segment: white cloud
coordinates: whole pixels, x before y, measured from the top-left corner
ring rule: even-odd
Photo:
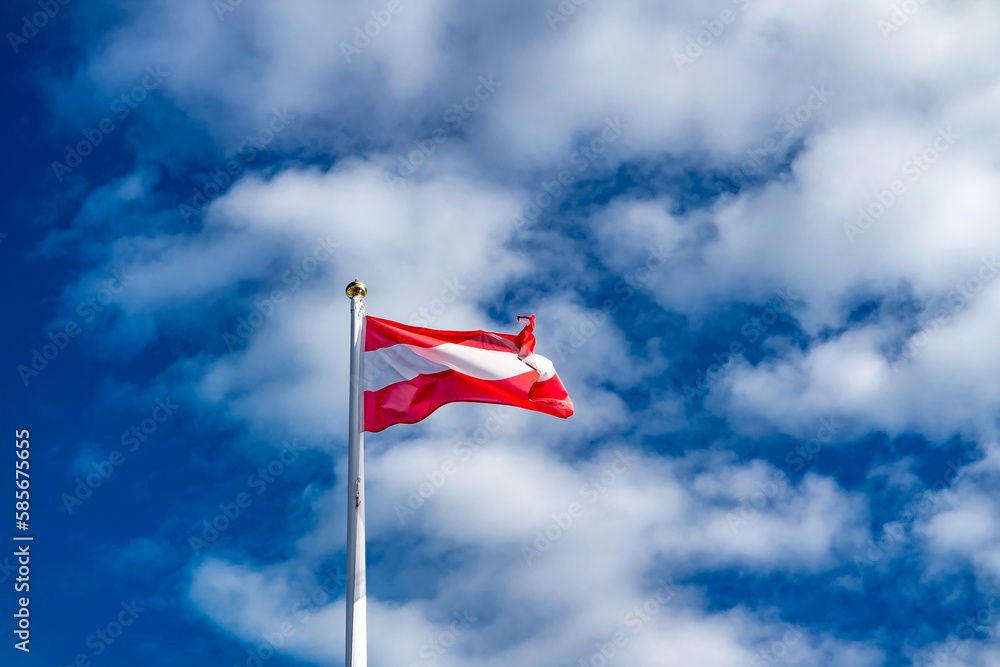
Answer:
[[[131,84],[138,67],[162,62],[172,74],[160,92],[230,154],[246,132],[285,105],[303,118],[273,146],[290,152],[330,147],[330,168],[275,165],[272,173],[248,175],[209,205],[202,230],[122,232],[106,265],[126,265],[139,276],[120,302],[123,329],[135,326],[145,341],[155,335],[182,303],[210,316],[254,280],[275,284],[239,302],[249,305],[279,288],[287,298],[237,352],[181,360],[167,377],[194,384],[207,409],[220,410],[258,432],[342,433],[346,372],[347,282],[356,277],[368,282],[370,314],[407,321],[420,317],[439,328],[496,327],[495,313],[525,304],[539,307],[553,348],[600,311],[582,308],[579,292],[592,291],[591,259],[627,276],[643,265],[651,248],[673,254],[638,287],[655,303],[697,321],[724,303],[770,301],[777,289],[797,295],[791,311],[810,338],[805,348],[776,343],[771,358],[755,366],[735,362],[715,384],[705,405],[745,433],[809,433],[821,416],[841,415],[859,430],[920,431],[942,439],[955,432],[988,433],[995,422],[999,281],[957,298],[956,284],[971,290],[985,256],[1000,251],[996,113],[999,10],[989,1],[926,5],[886,38],[878,27],[894,10],[890,0],[835,2],[587,3],[552,30],[541,6],[521,1],[487,9],[448,1],[410,3],[349,63],[340,46],[381,7],[299,0],[272,6],[243,3],[220,19],[205,2],[131,4],[124,23],[79,71],[63,106],[91,83],[105,96]],[[655,340],[634,349],[611,318],[555,364],[573,385],[579,415],[567,424],[518,414],[401,527],[394,508],[455,454],[453,437],[483,427],[487,408],[447,407],[448,427],[433,423],[371,440],[372,536],[399,535],[418,541],[407,562],[462,552],[456,571],[436,575],[430,597],[371,604],[372,631],[399,641],[372,643],[375,663],[418,663],[421,643],[445,630],[452,612],[487,599],[482,621],[441,663],[545,665],[586,656],[652,594],[646,574],[737,567],[756,572],[816,572],[840,563],[867,534],[865,505],[824,476],[778,486],[771,466],[710,455],[675,458],[648,454],[592,505],[579,490],[609,467],[632,429],[664,435],[682,424],[676,394],[662,390],[646,424],[629,423],[630,405],[607,388],[633,389],[669,366]],[[615,192],[609,205],[571,216],[597,241],[588,249],[540,225],[518,232],[510,222],[541,177],[575,167],[572,156],[619,116],[628,128],[580,173],[588,178],[668,164],[687,171],[759,179],[707,208],[684,206],[663,193]],[[337,487],[316,506],[319,527],[300,541],[301,559],[265,567],[208,561],[193,576],[191,602],[232,635],[252,644],[286,620],[297,597],[314,584],[304,572],[340,547]],[[631,665],[659,664],[669,650],[683,663],[728,665],[750,661],[785,634],[784,627],[743,608],[709,612],[695,587],[689,587],[621,651]],[[998,568],[993,503],[978,489],[943,492],[948,507],[919,528],[927,550],[971,559],[986,573]],[[496,94],[406,182],[390,189],[383,175],[488,73],[503,81]],[[331,601],[282,650],[317,662],[339,656],[340,605]],[[788,648],[787,664],[877,664],[873,648],[815,634]],[[521,551],[576,501],[587,510],[531,568]],[[725,10],[735,18],[681,72],[674,56]],[[325,238],[341,244],[308,281],[281,280]],[[887,307],[859,324],[848,319],[861,299],[925,306],[922,314]],[[856,233],[859,206],[874,219]]]
[[[727,612],[707,612],[697,587],[673,585],[674,577],[727,565],[811,570],[825,565],[849,540],[858,538],[860,503],[843,495],[831,481],[809,476],[801,485],[773,485],[774,470],[762,464],[735,466],[700,455],[672,462],[649,456],[635,457],[624,450],[571,466],[553,459],[539,443],[513,445],[506,433],[466,458],[432,438],[383,449],[369,458],[368,521],[370,548],[394,542],[413,545],[406,556],[433,580],[433,599],[391,603],[380,601],[375,593],[389,577],[406,587],[415,585],[407,573],[368,568],[372,664],[417,664],[421,645],[448,630],[453,612],[476,618],[443,664],[509,664],[542,665],[583,658],[620,631],[629,640],[616,648],[630,664],[661,664],[664,646],[700,665],[749,661],[762,651],[779,651],[794,664],[813,664],[821,656],[857,660],[851,664],[877,664],[879,652],[759,616],[740,606]],[[309,563],[325,557],[316,547],[326,540],[326,555],[343,547],[342,521],[334,520],[339,530],[320,525],[298,560],[261,569],[209,560],[197,569],[191,587],[191,599],[216,622],[251,645],[286,622],[298,631],[286,650],[293,655],[314,660],[335,659],[343,645],[315,626],[343,623],[343,599],[330,600],[305,623],[292,607],[317,589]],[[767,498],[735,531],[726,522],[742,503],[757,508],[753,495],[762,488]],[[396,508],[407,503],[410,489],[427,497],[399,522]],[[457,551],[463,555],[452,568],[439,563]],[[672,575],[653,574],[664,558]],[[324,517],[331,503],[323,498],[316,507]],[[394,642],[378,641],[391,633]]]

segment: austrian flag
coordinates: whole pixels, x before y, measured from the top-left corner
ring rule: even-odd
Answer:
[[[518,317],[525,327],[516,335],[478,331],[442,331],[410,326],[373,317],[365,317],[364,356],[364,431],[377,432],[395,424],[419,422],[445,404],[456,402],[475,402],[509,405],[565,418],[573,415],[573,405],[550,360],[534,353],[535,340],[533,333],[535,317]]]

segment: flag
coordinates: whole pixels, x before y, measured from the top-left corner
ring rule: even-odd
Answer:
[[[366,317],[364,348],[364,431],[377,432],[395,424],[419,422],[445,404],[456,402],[475,402],[509,405],[565,418],[573,415],[573,405],[550,360],[534,353],[535,339],[533,333],[535,320],[533,316],[517,318],[525,327],[516,335],[479,331],[442,331],[411,326],[373,317]]]

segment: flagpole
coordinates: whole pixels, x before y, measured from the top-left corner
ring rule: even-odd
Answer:
[[[362,379],[365,330],[365,315],[363,301],[367,293],[365,285],[355,280],[346,289],[347,296],[352,300],[349,418],[348,493],[346,607],[346,656],[345,667],[367,667],[366,585],[365,566],[365,517],[363,436],[364,432],[364,412]]]

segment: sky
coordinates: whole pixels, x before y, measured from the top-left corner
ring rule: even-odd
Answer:
[[[536,351],[553,361],[577,408],[569,421],[501,406],[449,405],[417,425],[400,425],[366,438],[369,652],[372,667],[971,666],[1000,664],[999,401],[1000,272],[1000,6],[988,0],[705,0],[575,0],[490,3],[426,0],[244,2],[240,0],[11,0],[2,7],[5,158],[0,166],[0,264],[8,306],[2,331],[4,426],[30,449],[30,654],[14,648],[16,556],[0,556],[0,587],[8,615],[4,664],[35,666],[291,667],[344,664],[349,281],[365,281],[369,315],[430,328],[518,332],[517,316],[536,314]],[[14,473],[6,473],[4,497],[14,503]]]

